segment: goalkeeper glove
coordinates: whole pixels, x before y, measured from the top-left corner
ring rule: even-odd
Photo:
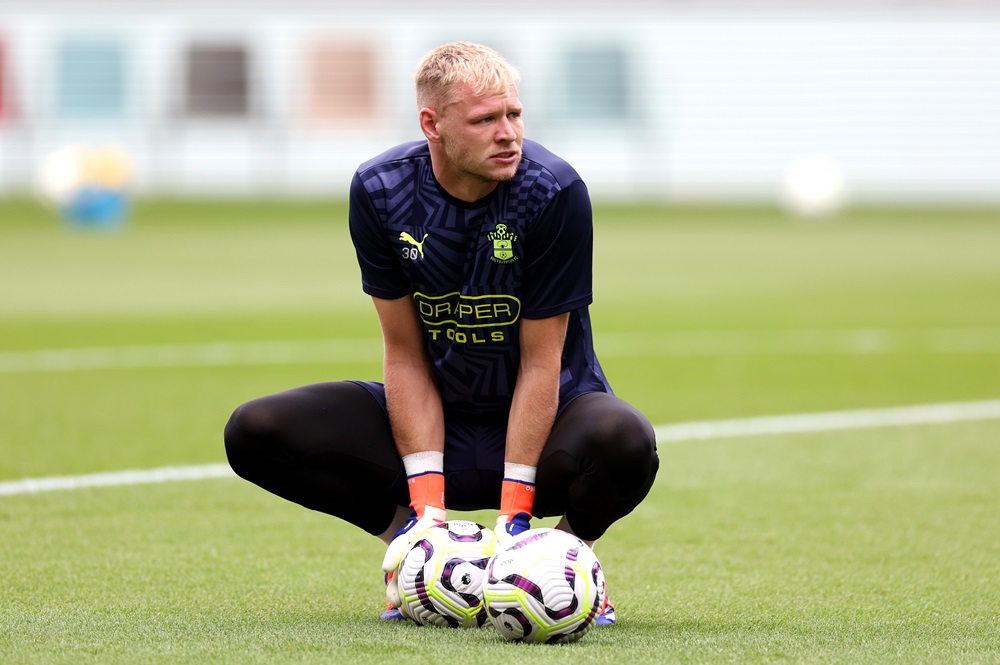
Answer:
[[[530,521],[535,492],[534,483],[510,478],[503,479],[500,514],[496,524],[495,533],[502,546],[516,536],[530,528]]]
[[[425,530],[446,521],[446,511],[444,507],[444,475],[440,472],[427,472],[408,477],[407,481],[409,486],[411,499],[411,515],[402,528],[398,530],[388,547],[382,565],[383,572],[395,573],[403,557],[417,537]]]

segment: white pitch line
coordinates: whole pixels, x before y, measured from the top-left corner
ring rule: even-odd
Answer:
[[[658,443],[758,436],[769,434],[783,434],[880,427],[949,423],[981,420],[1000,419],[1000,400],[920,405],[903,407],[761,417],[727,420],[669,424],[656,427],[655,431]],[[194,466],[166,467],[144,470],[132,470],[73,476],[44,477],[0,482],[0,497],[52,491],[231,477],[235,475],[226,463]]]
[[[903,353],[957,354],[976,353],[1000,353],[1000,328],[931,328],[915,330],[864,329],[834,330],[712,331],[671,331],[660,333],[612,333],[598,336],[596,344],[600,357],[671,357],[781,355],[865,355]],[[51,349],[0,352],[0,374],[194,367],[329,363],[381,358],[381,341],[377,338],[230,342]]]
[[[26,494],[62,490],[72,490],[93,487],[103,487],[171,482],[177,481],[227,477],[235,475],[228,464],[210,464],[206,465],[175,467],[164,467],[146,470],[131,470],[72,476],[62,476],[31,478],[14,481],[0,482],[0,496]]]
[[[756,417],[741,419],[695,422],[662,425],[654,429],[659,442],[676,441],[686,441],[794,433],[816,432],[877,427],[931,424],[981,420],[1000,419],[1000,400],[958,403],[947,403],[876,409]]]

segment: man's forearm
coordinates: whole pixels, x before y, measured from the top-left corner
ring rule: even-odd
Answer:
[[[558,408],[559,392],[559,378],[558,367],[554,371],[550,368],[538,367],[530,369],[522,369],[514,394],[508,425],[505,461],[532,466],[537,466],[543,448],[550,434]]]
[[[444,452],[444,424],[442,404],[439,391],[428,370],[421,366],[408,363],[386,364],[384,377],[387,403],[394,438],[401,457],[415,452],[432,451]]]

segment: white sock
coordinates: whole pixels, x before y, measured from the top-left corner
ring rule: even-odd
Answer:
[[[443,452],[433,451],[424,451],[405,455],[402,459],[407,477],[418,475],[431,472],[443,473]]]
[[[508,462],[504,463],[504,480],[513,480],[528,484],[534,485],[537,471],[537,467],[533,466]]]

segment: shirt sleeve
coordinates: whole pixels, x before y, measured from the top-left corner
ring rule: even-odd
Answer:
[[[409,281],[403,271],[394,248],[387,237],[382,219],[373,200],[373,196],[367,189],[359,174],[356,173],[351,182],[349,200],[349,225],[351,237],[360,267],[363,291],[370,296],[386,299],[395,299],[408,295],[411,291]]]
[[[523,317],[533,319],[546,318],[585,307],[592,302],[593,242],[593,212],[588,190],[582,181],[577,180],[556,194],[548,203],[532,228],[525,242],[525,264],[523,270]]]

